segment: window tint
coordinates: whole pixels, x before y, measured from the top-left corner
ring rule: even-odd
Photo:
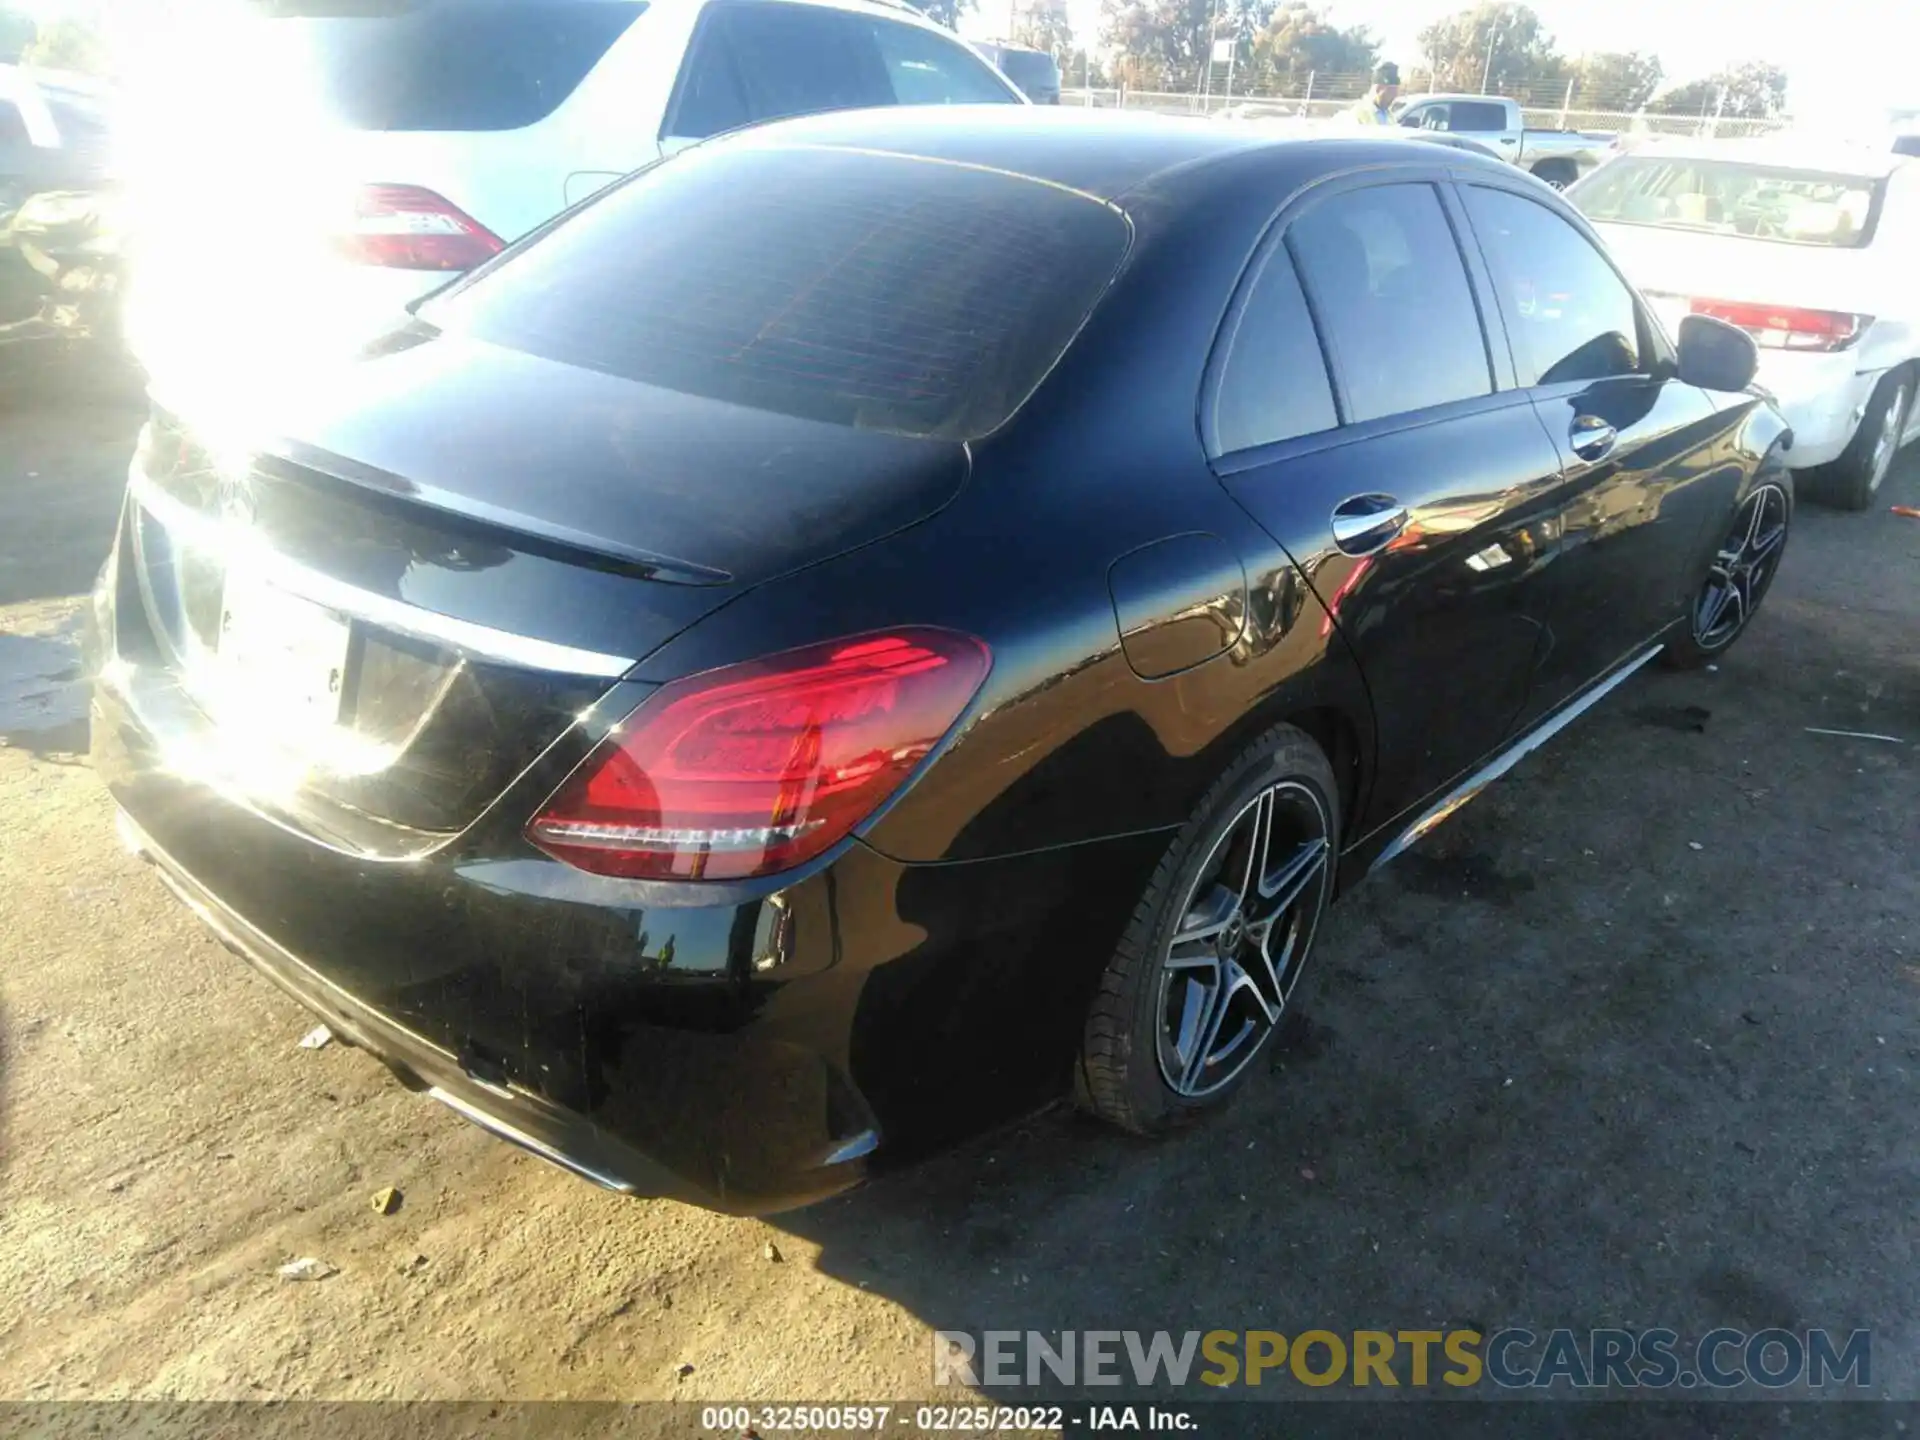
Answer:
[[[1322,354],[1292,261],[1284,248],[1276,250],[1257,278],[1229,340],[1214,399],[1214,426],[1217,451],[1224,454],[1334,428],[1338,420]]]
[[[1455,132],[1484,133],[1505,131],[1507,123],[1507,113],[1504,107],[1484,102],[1453,102],[1451,122],[1447,128]]]
[[[716,7],[701,26],[684,68],[665,133],[679,137],[704,138],[746,125],[753,119],[734,61],[726,27],[727,10]]]
[[[1351,421],[1364,421],[1490,393],[1491,381],[1479,319],[1451,227],[1431,185],[1398,183],[1346,193],[1319,203],[1290,226],[1289,239],[1346,392]]]
[[[827,110],[858,108],[888,103],[892,98],[872,43],[843,12],[812,6],[777,4],[743,4],[720,7],[713,15],[714,27],[725,35],[753,119],[768,120]]]
[[[1003,424],[1060,357],[1125,258],[1131,230],[1118,212],[1073,192],[1000,172],[875,153],[787,148],[752,130],[631,178],[477,280],[421,307],[420,318],[449,332],[633,381],[793,416],[902,434],[971,440]]]
[[[883,20],[855,20],[854,25],[866,28],[874,39],[890,85],[892,100],[902,104],[1012,103],[1007,87],[993,74],[991,68],[961,44],[924,29]]]
[[[1000,70],[1030,95],[1060,90],[1061,80],[1058,65],[1051,55],[1027,50],[1011,49],[1002,51],[997,58]]]
[[[304,0],[275,4],[269,0],[264,24],[268,51],[291,65],[337,119],[353,128],[382,131],[501,131],[529,125],[553,113],[647,6],[632,0],[436,0],[416,5],[400,0]]]
[[[959,42],[920,28],[823,7],[775,3],[742,3],[713,6],[701,28],[668,130],[673,137],[702,138],[749,123],[823,111],[901,104],[1013,103],[1015,99],[986,63]]]
[[[1520,385],[1589,380],[1634,373],[1640,369],[1637,306],[1630,291],[1590,242],[1557,214],[1524,197],[1480,186],[1467,186],[1463,191],[1470,216],[1494,273],[1513,342]]]
[[[1896,137],[1893,146],[1894,153],[1904,156],[1913,157],[1920,157],[1920,134],[1910,134]]]
[[[1400,120],[1401,125],[1420,129],[1444,131],[1448,128],[1449,107],[1443,103],[1417,107],[1408,111]]]

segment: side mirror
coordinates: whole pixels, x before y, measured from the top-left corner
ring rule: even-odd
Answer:
[[[1757,373],[1759,360],[1757,345],[1751,336],[1736,326],[1709,316],[1689,315],[1681,319],[1677,341],[1678,376],[1684,383],[1705,389],[1726,392],[1742,392],[1752,383]]]

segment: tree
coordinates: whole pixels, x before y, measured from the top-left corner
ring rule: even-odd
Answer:
[[[1102,40],[1122,57],[1121,66],[1130,84],[1152,89],[1167,83],[1191,83],[1203,62],[1210,57],[1209,28],[1215,17],[1213,0],[1103,0]]]
[[[1492,0],[1437,22],[1420,32],[1418,41],[1431,70],[1433,90],[1476,93],[1484,89],[1526,100],[1550,94],[1555,104],[1560,100],[1568,67],[1536,13],[1529,6],[1509,0]]]
[[[1071,53],[1073,34],[1064,0],[1031,0],[1017,12],[1013,34],[1008,38],[1014,43],[1048,53],[1058,60]]]
[[[929,18],[950,29],[956,28],[961,11],[975,9],[975,0],[908,0],[913,5]]]
[[[1633,112],[1643,108],[1658,89],[1663,76],[1663,68],[1657,56],[1637,51],[1601,53],[1583,58],[1577,70],[1577,102],[1586,108]]]
[[[1264,28],[1251,38],[1247,52],[1256,81],[1291,93],[1304,84],[1308,75],[1316,76],[1316,86],[1339,93],[1328,81],[1337,76],[1356,83],[1373,69],[1381,44],[1364,25],[1342,30],[1328,22],[1321,13],[1303,0],[1283,0]]]
[[[90,25],[73,16],[39,23],[34,39],[20,53],[20,64],[91,74],[105,74],[110,68],[107,47],[97,31]]]
[[[1663,114],[1720,116],[1735,119],[1773,119],[1785,113],[1787,78],[1783,69],[1767,62],[1750,62],[1674,88],[1655,98],[1647,108]]]

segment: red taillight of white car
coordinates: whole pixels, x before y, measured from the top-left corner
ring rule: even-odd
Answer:
[[[1695,298],[1690,305],[1692,313],[1719,319],[1746,331],[1762,347],[1792,350],[1828,352],[1844,350],[1853,344],[1871,322],[1871,316],[1791,307]]]
[[[376,266],[456,272],[471,269],[503,250],[504,242],[444,197],[419,186],[386,184],[365,186],[356,197],[353,216],[335,241],[348,260]]]
[[[526,829],[539,849],[582,870],[626,878],[720,880],[773,873],[800,864],[837,844],[886,800],[950,729],[976,694],[990,667],[989,648],[977,639],[950,631],[916,628],[846,639],[708,672],[663,686],[626,719],[557,790]]]

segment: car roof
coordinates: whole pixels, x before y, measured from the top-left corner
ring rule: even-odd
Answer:
[[[1636,147],[1626,158],[1665,158],[1711,160],[1851,175],[1875,179],[1884,178],[1906,163],[1905,159],[1884,147],[1847,139],[1789,133],[1751,138],[1705,139],[1657,136]]]
[[[882,110],[828,112],[754,128],[755,143],[815,145],[863,149],[992,169],[1071,189],[1113,203],[1162,176],[1262,149],[1297,153],[1305,170],[1317,156],[1323,170],[1411,157],[1414,148],[1402,137],[1294,135],[1251,124],[1092,108],[981,105],[892,107]],[[1463,147],[1449,150],[1443,163],[1510,171],[1504,163]]]
[[[1424,93],[1409,97],[1408,104],[1442,101],[1470,101],[1496,103],[1505,103],[1505,97],[1464,92],[1446,92],[1442,93]]]

